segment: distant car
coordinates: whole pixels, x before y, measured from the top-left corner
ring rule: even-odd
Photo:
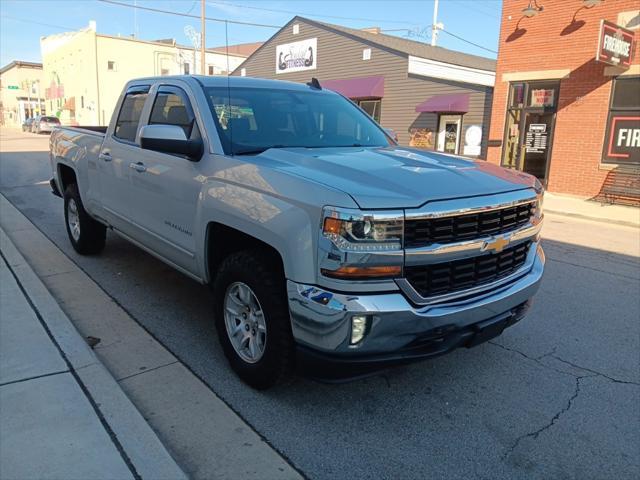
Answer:
[[[61,124],[60,120],[56,117],[52,116],[37,116],[32,125],[32,132],[39,134],[43,132],[52,132],[54,128],[59,127]]]
[[[34,120],[34,118],[27,118],[22,124],[22,131],[25,132],[30,132],[32,127],[32,124]]]

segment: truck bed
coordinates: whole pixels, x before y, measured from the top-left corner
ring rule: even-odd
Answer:
[[[100,134],[103,136],[105,135],[108,127],[106,126],[61,126],[57,128],[68,130],[73,130],[86,131]]]

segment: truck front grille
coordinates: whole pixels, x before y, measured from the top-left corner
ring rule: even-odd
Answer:
[[[495,235],[512,231],[528,223],[535,211],[535,201],[510,207],[471,214],[467,214],[437,218],[413,219],[406,219],[405,224],[404,243],[406,248],[415,248],[427,246],[436,243],[443,244],[475,239],[487,235]]]
[[[531,242],[529,241],[506,249],[502,252],[446,262],[415,266],[405,267],[405,277],[416,291],[424,298],[451,293],[472,288],[493,282],[512,274],[524,265]]]

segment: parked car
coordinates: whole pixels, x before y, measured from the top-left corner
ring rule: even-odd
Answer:
[[[51,133],[55,127],[59,127],[61,124],[60,120],[54,116],[37,116],[34,121],[32,125],[32,132],[39,134],[45,132]]]
[[[32,124],[34,120],[34,118],[27,118],[22,124],[22,131],[25,132],[30,132],[32,127]]]
[[[212,285],[214,299],[212,315],[224,353],[234,371],[253,388],[268,388],[296,367],[314,376],[334,379],[363,375],[385,366],[437,356],[459,347],[471,347],[495,337],[524,316],[542,279],[545,258],[540,243],[543,188],[534,177],[488,163],[396,145],[366,113],[338,94],[322,89],[316,80],[307,85],[243,77],[147,77],[127,83],[108,127],[63,127],[55,130],[50,141],[54,193],[63,197],[66,228],[72,246],[79,254],[96,254],[104,249],[107,227],[199,283]]]

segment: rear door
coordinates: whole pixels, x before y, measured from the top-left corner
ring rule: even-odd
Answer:
[[[148,150],[139,150],[136,160],[138,168],[130,173],[131,189],[136,192],[136,200],[132,204],[131,217],[136,229],[135,237],[168,260],[194,274],[197,272],[195,256],[195,220],[198,200],[203,178],[199,168],[201,163],[191,161],[184,156]],[[201,130],[196,120],[192,102],[186,90],[176,86],[160,85],[152,92],[153,100],[149,105],[148,124],[179,125],[185,132],[186,137],[192,139],[201,138]]]
[[[145,104],[149,94],[150,85],[141,85],[128,88],[122,101],[115,122],[110,126],[99,154],[98,165],[98,173],[100,184],[100,197],[105,216],[114,227],[126,233],[131,233],[131,204],[136,201],[136,194],[131,190],[130,176],[133,169],[130,165],[137,161],[141,150],[136,143],[136,138]]]

